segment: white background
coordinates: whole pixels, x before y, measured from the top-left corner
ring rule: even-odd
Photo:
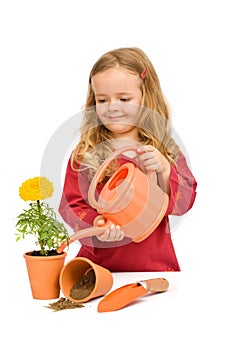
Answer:
[[[0,70],[1,163],[1,275],[9,283],[9,290],[1,281],[1,298],[26,303],[17,312],[17,304],[11,311],[20,318],[22,312],[22,321],[4,333],[9,342],[16,333],[18,344],[24,343],[31,320],[24,320],[22,310],[33,307],[22,255],[25,250],[31,250],[31,241],[15,243],[14,228],[16,217],[25,205],[18,195],[18,188],[25,179],[39,175],[43,153],[54,132],[67,120],[79,112],[85,102],[89,71],[100,55],[111,49],[128,46],[137,46],[144,50],[153,63],[160,79],[162,88],[172,110],[173,125],[186,147],[191,163],[191,168],[198,182],[197,197],[194,206],[173,233],[174,244],[183,273],[190,277],[198,291],[203,290],[212,300],[213,312],[205,325],[211,330],[216,319],[221,322],[210,338],[206,339],[205,346],[217,344],[215,337],[227,339],[228,334],[221,335],[226,328],[227,313],[232,311],[232,298],[227,298],[230,288],[232,265],[231,241],[232,227],[232,188],[231,184],[232,140],[232,92],[233,70],[232,36],[233,30],[231,1],[187,1],[183,0],[139,1],[104,1],[50,1],[15,1],[0,1],[0,35],[1,39]],[[192,327],[190,337],[197,337],[191,314],[189,320],[181,322],[178,311],[176,327],[185,332],[185,326]],[[201,317],[206,300],[200,292],[197,298],[192,298],[190,302],[199,308]],[[126,317],[118,320],[119,324],[113,326],[111,336],[117,338],[127,321]],[[62,325],[62,316],[59,316],[61,330],[52,329],[59,336],[68,337],[69,324]],[[45,312],[42,318],[35,322],[34,334],[47,321]],[[153,348],[162,342],[155,330]],[[5,303],[5,312],[1,311],[1,318],[7,318],[9,308]],[[173,338],[169,343],[179,346],[178,339],[173,332]],[[129,344],[137,346],[135,338],[130,333]],[[215,312],[216,306],[221,304],[221,316]],[[108,332],[101,328],[98,333],[103,337]],[[72,334],[74,346],[78,347],[76,335]],[[77,319],[77,337],[81,327]],[[106,330],[111,329],[106,317]],[[145,333],[147,341],[153,335]],[[184,308],[189,304],[188,294]],[[169,338],[170,327],[166,332]],[[33,341],[39,342],[40,336]],[[9,252],[13,261],[9,261]],[[13,292],[16,288],[16,298]],[[148,314],[148,321],[152,315]]]

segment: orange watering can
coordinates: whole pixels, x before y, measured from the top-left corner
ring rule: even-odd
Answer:
[[[141,242],[153,232],[162,220],[167,210],[169,198],[167,194],[163,192],[157,183],[157,175],[155,171],[150,171],[146,174],[132,163],[127,163],[119,167],[106,183],[100,193],[98,199],[95,198],[96,187],[105,170],[114,159],[121,154],[127,151],[136,151],[138,146],[130,146],[119,148],[109,156],[99,168],[91,182],[88,193],[88,199],[91,206],[96,209],[99,214],[103,215],[106,220],[104,226],[92,227],[80,230],[70,236],[69,243],[73,242],[80,239],[95,235],[101,235],[105,230],[110,228],[111,224],[119,225],[124,232],[125,237],[131,238],[133,242]],[[57,250],[59,254],[68,246],[65,240]]]

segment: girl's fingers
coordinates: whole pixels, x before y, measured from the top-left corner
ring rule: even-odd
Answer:
[[[116,227],[113,223],[110,227],[110,229],[104,230],[106,231],[102,234],[97,236],[98,239],[102,241],[119,241],[123,239],[124,237],[124,232],[122,231],[121,230],[119,225],[116,225]]]
[[[100,219],[97,221],[97,225],[100,226],[104,225],[105,224],[105,220],[104,219]]]
[[[141,154],[140,153],[139,158],[142,162],[143,161],[150,159],[155,159],[155,157],[152,152],[146,152]]]
[[[138,149],[138,155],[139,163],[143,166],[140,166],[142,170],[149,171],[154,171],[159,172],[163,171],[163,164],[161,156],[159,152],[154,147],[150,145],[146,145],[141,148]]]
[[[145,145],[143,146],[138,148],[137,150],[138,154],[142,154],[146,152],[152,152],[156,149],[151,145]]]
[[[124,233],[121,229],[119,225],[116,225],[116,231],[115,240],[120,241],[124,238]]]
[[[101,241],[107,241],[109,236],[110,230],[105,230],[105,232],[99,235],[97,235],[97,238]]]
[[[124,232],[122,231],[121,230],[118,236],[117,241],[120,241],[124,239]]]

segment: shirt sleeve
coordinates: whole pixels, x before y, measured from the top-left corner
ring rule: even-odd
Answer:
[[[92,226],[93,221],[96,216],[99,215],[97,211],[89,205],[88,200],[88,190],[90,183],[87,177],[87,171],[77,171],[72,169],[71,164],[71,159],[69,159],[66,170],[65,178],[64,182],[62,195],[59,207],[59,212],[62,217],[67,224],[75,231],[87,228]],[[92,240],[91,236],[86,238],[80,239],[80,243],[87,245],[92,245]]]
[[[184,214],[191,209],[195,200],[197,183],[187,164],[187,162],[183,154],[180,152],[176,167],[171,166],[170,177],[170,188],[171,192],[170,195],[169,204],[166,215],[175,215],[180,216]]]

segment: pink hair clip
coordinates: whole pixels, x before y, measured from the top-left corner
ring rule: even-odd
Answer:
[[[147,74],[147,69],[145,66],[144,68],[140,75],[143,80],[146,76]]]

